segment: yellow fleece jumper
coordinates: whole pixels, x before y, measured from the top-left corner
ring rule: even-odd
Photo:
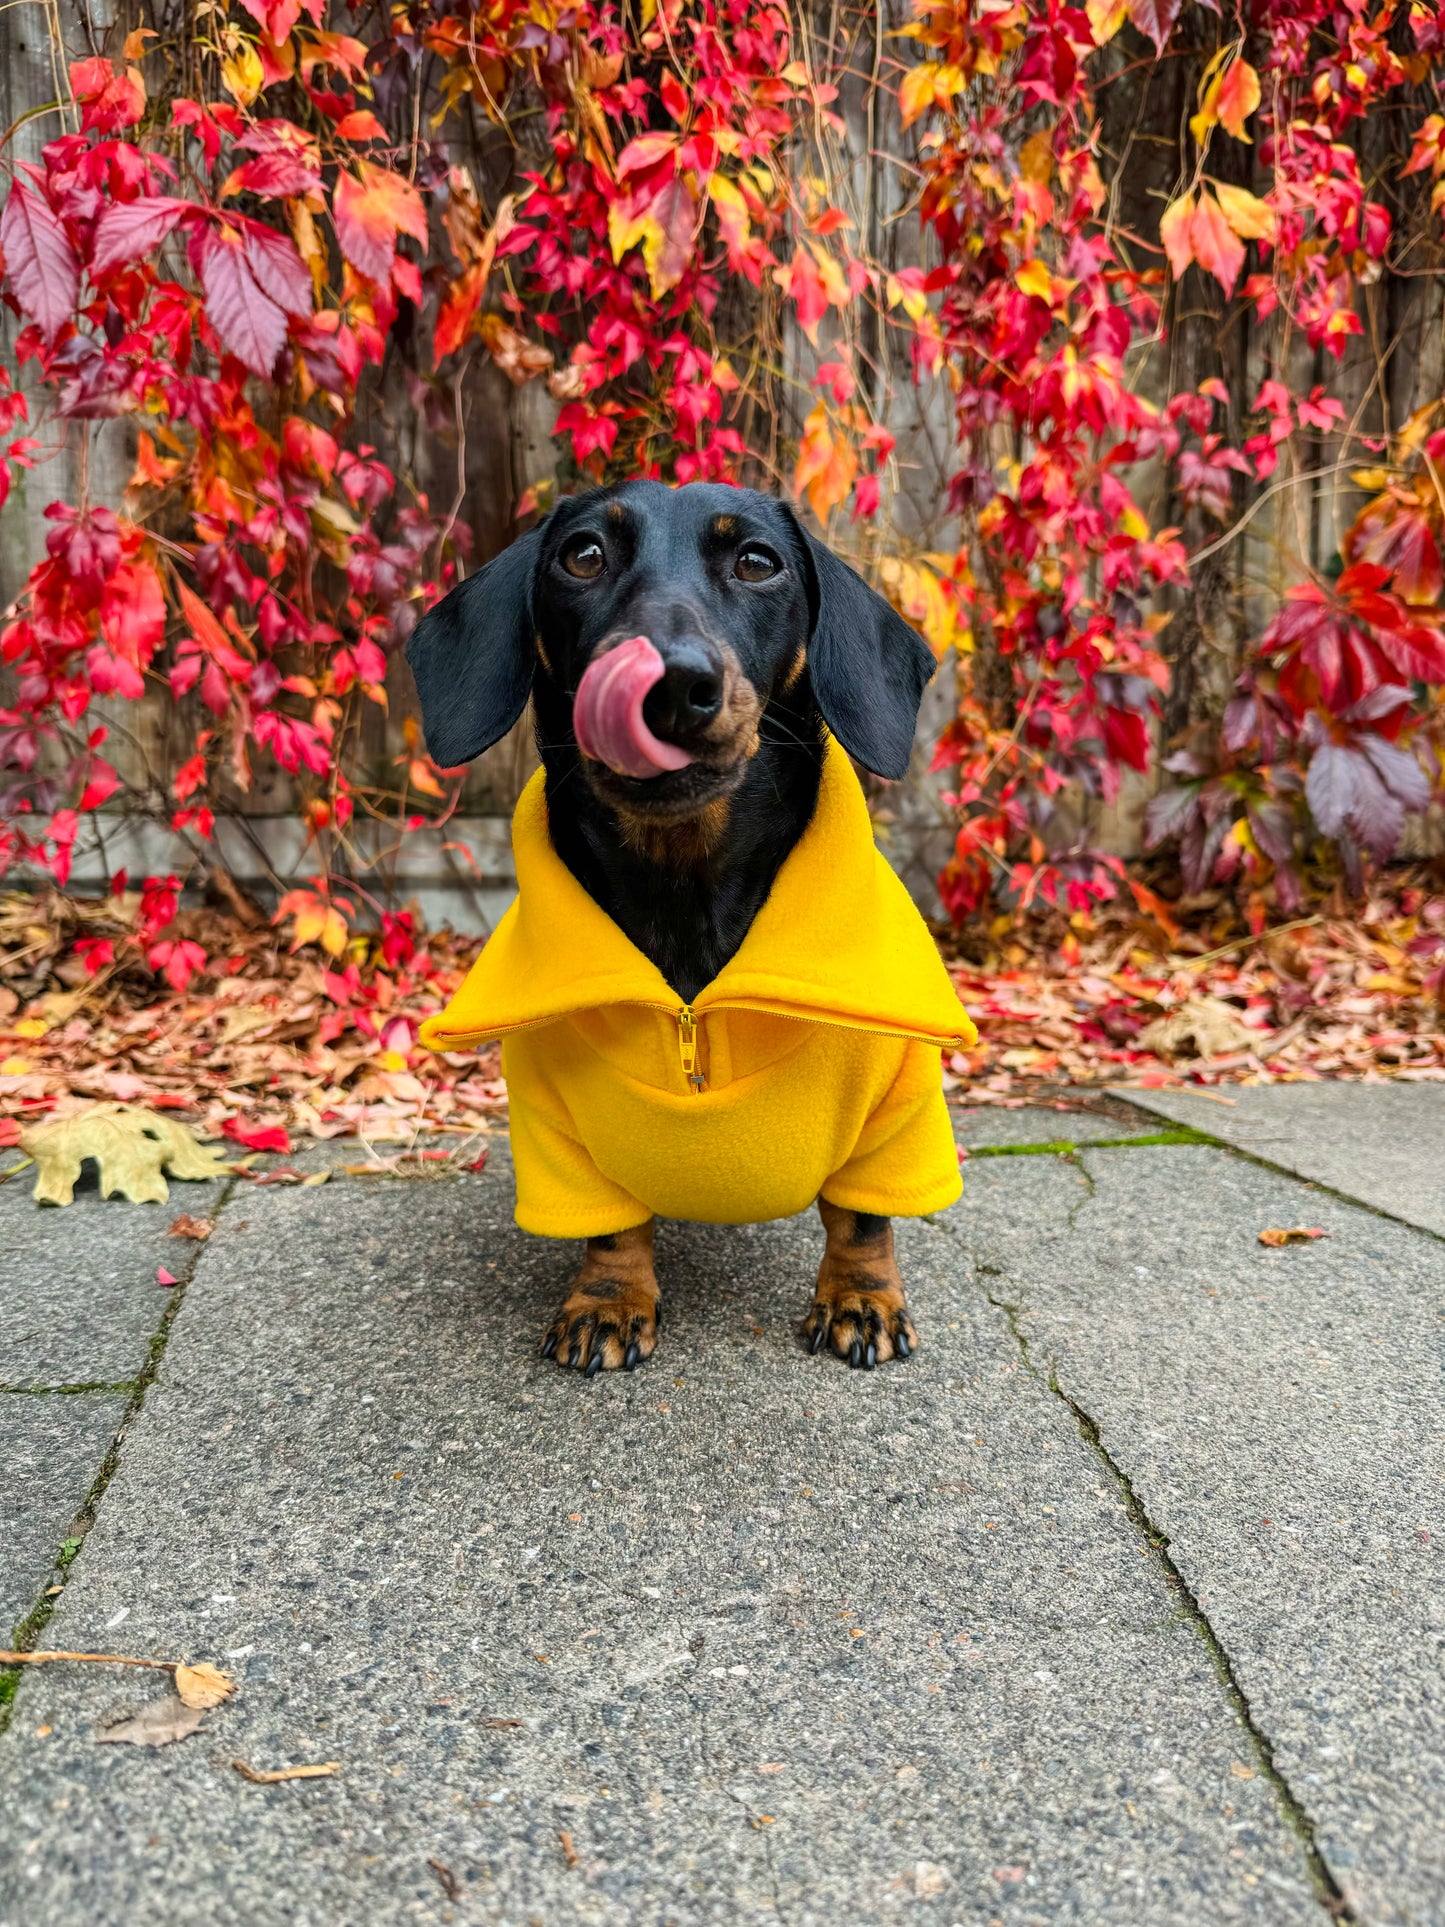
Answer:
[[[828,741],[817,808],[736,954],[689,1006],[572,876],[549,841],[543,771],[531,778],[514,812],[513,839],[519,893],[448,1008],[422,1026],[422,1042],[444,1052],[502,1037],[517,1187],[516,1222],[530,1233],[573,1238],[611,1234],[660,1216],[716,1223],[755,1222],[792,1215],[822,1197],[843,1208],[891,1216],[930,1213],[955,1201],[961,1189],[954,1139],[941,1088],[940,1047],[965,1047],[976,1038],[921,916],[875,846],[861,786],[842,748]]]

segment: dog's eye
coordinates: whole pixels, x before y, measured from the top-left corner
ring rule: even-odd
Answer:
[[[594,580],[605,571],[605,555],[601,544],[595,537],[583,536],[575,539],[563,549],[560,559],[563,567],[569,575],[581,580]]]
[[[746,583],[757,583],[769,580],[778,573],[781,565],[771,553],[761,548],[750,547],[743,550],[737,557],[734,572],[739,579]]]

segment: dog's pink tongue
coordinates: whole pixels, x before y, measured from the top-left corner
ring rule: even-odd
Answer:
[[[590,663],[579,684],[573,710],[574,732],[583,754],[628,777],[643,779],[682,769],[694,760],[690,753],[655,736],[643,718],[643,704],[648,693],[666,672],[662,657],[647,637],[637,636],[620,643]]]

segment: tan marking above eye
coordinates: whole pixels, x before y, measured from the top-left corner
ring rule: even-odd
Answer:
[[[736,517],[730,514],[720,514],[714,521],[714,533],[720,537],[730,537],[736,532],[737,526]]]
[[[621,501],[615,501],[608,506],[606,513],[609,520],[615,524],[620,525],[627,521],[627,508]]]

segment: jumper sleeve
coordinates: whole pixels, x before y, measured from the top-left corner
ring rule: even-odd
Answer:
[[[577,1135],[565,1104],[539,1062],[535,1048],[536,1032],[503,1042],[502,1067],[509,1089],[510,1133],[516,1181],[515,1221],[523,1230],[537,1235],[576,1239],[613,1234],[646,1222],[653,1212],[600,1171]]]
[[[914,1042],[907,1046],[898,1075],[865,1122],[848,1159],[823,1185],[823,1198],[841,1208],[884,1216],[918,1216],[942,1209],[959,1199],[962,1189],[957,1150],[941,1082],[941,1051],[935,1046]]]

